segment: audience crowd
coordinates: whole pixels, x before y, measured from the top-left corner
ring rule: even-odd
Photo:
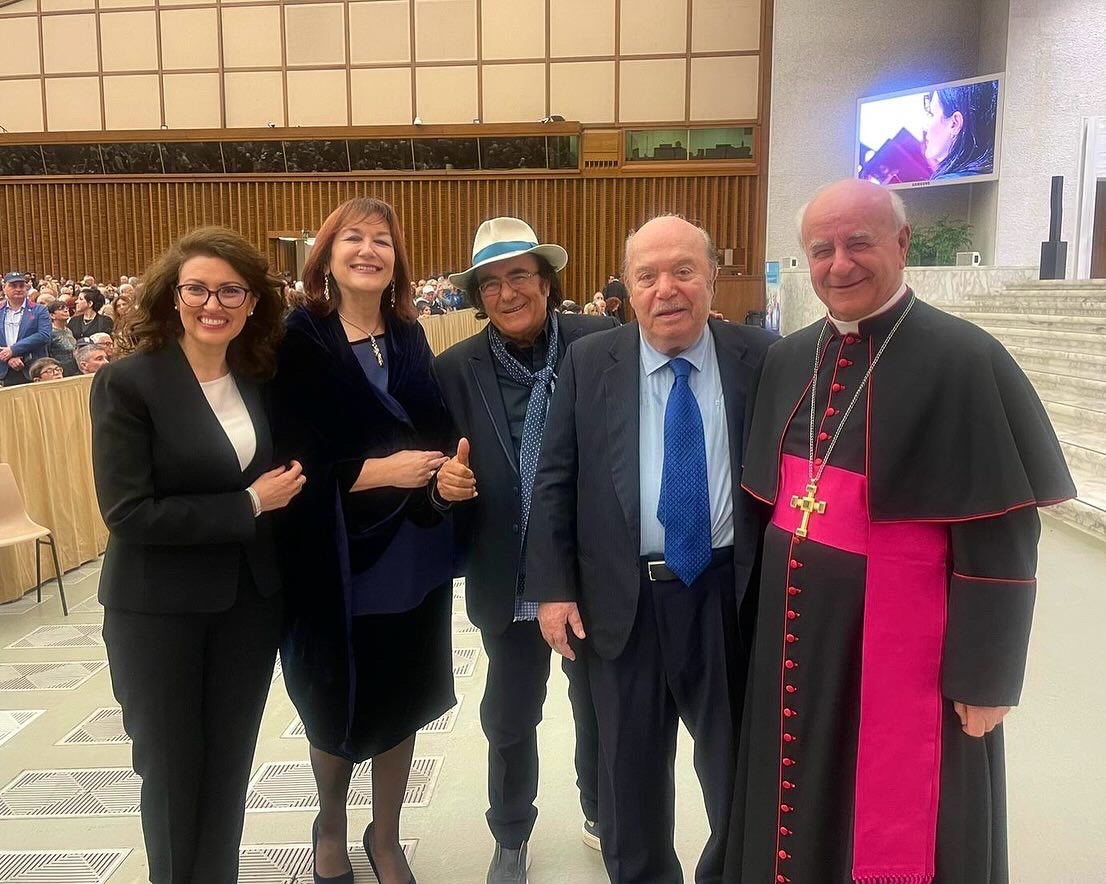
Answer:
[[[117,282],[99,282],[91,275],[69,278],[15,271],[4,276],[4,299],[17,287],[8,283],[9,278],[21,277],[23,281],[22,296],[25,303],[44,307],[49,318],[49,333],[45,348],[38,347],[19,369],[0,379],[0,387],[46,381],[92,373],[110,362],[114,354],[114,340],[119,334],[142,284],[138,277],[123,274]],[[452,284],[444,273],[431,273],[410,282],[411,296],[418,316],[442,315],[474,306],[468,294]],[[582,305],[568,298],[562,302],[559,312],[614,317],[620,324],[626,321],[626,290],[617,273],[611,273],[605,286]],[[282,273],[284,301],[289,310],[304,302],[303,282],[295,280],[291,271]],[[9,314],[17,309],[8,302]]]

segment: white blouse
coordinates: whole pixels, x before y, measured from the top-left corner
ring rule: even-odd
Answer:
[[[232,375],[228,373],[223,377],[209,382],[200,382],[201,388],[219,422],[236,452],[241,469],[244,470],[254,458],[256,451],[256,434],[250,415]]]

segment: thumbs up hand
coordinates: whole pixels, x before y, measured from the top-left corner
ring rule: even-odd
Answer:
[[[470,461],[470,442],[464,437],[459,440],[456,454],[441,467],[437,475],[437,493],[444,500],[450,502],[458,502],[471,499],[477,496],[475,476],[469,465]]]

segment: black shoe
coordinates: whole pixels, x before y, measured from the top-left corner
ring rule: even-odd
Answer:
[[[527,884],[527,874],[530,863],[527,842],[523,842],[518,850],[507,848],[497,843],[496,848],[486,878],[486,884]]]
[[[372,838],[373,822],[370,822],[366,828],[363,835],[363,846],[369,863],[378,882],[380,881],[380,877],[373,855],[371,847]],[[412,874],[407,884],[417,884],[416,880]],[[353,884],[352,877],[349,884]]]
[[[329,877],[320,876],[316,870],[315,862],[315,858],[318,836],[318,819],[317,816],[313,823],[312,830],[312,871],[314,884],[355,884],[354,874],[352,868],[348,871],[337,876]]]

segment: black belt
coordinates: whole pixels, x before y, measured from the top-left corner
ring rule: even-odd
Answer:
[[[642,556],[640,560],[643,575],[653,582],[664,581],[677,581],[681,579],[676,576],[666,564],[662,556],[659,554]],[[732,545],[713,549],[708,570],[728,563],[732,563],[734,551]]]

